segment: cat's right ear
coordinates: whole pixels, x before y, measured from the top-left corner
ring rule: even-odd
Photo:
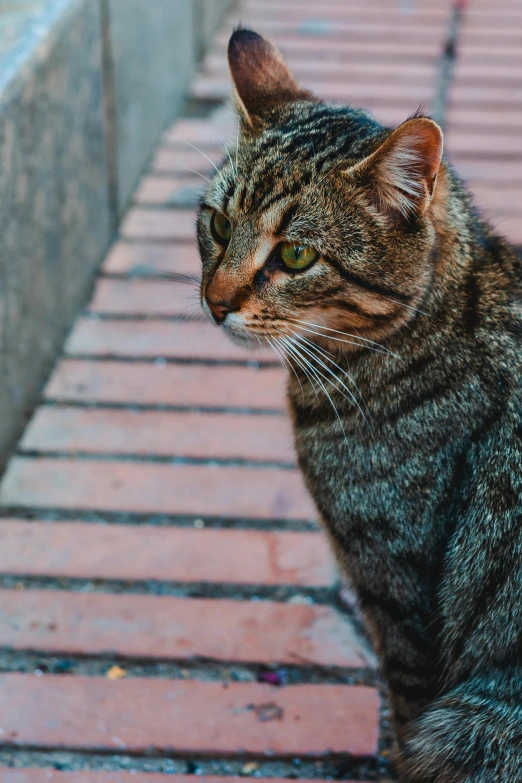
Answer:
[[[432,199],[440,166],[443,146],[443,134],[437,123],[426,117],[413,117],[396,128],[372,155],[347,170],[347,174],[358,178],[365,186],[367,193],[374,198],[376,205],[383,214],[392,213],[407,218],[416,212],[425,213]]]
[[[235,94],[235,100],[238,111],[247,126],[254,128],[263,118],[268,113],[282,104],[300,99],[311,99],[311,94],[300,89],[287,67],[281,54],[275,46],[253,31],[246,29],[238,29],[231,36],[228,48],[228,61]]]

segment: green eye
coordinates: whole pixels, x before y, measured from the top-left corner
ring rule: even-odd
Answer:
[[[295,245],[287,241],[280,246],[280,251],[281,259],[288,268],[295,270],[301,270],[307,268],[318,259],[319,255],[318,251],[309,246],[305,246]]]
[[[216,239],[222,242],[228,243],[231,237],[232,231],[232,227],[228,218],[220,212],[214,212],[211,223],[211,227]]]

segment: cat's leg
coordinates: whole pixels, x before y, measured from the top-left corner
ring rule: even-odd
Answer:
[[[463,683],[435,701],[417,720],[402,747],[401,771],[408,783],[520,783],[522,779],[522,667],[507,671],[487,671]]]

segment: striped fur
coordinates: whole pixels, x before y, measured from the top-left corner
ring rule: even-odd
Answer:
[[[476,213],[469,196],[447,163],[439,164],[438,134],[429,120],[417,116],[392,133],[363,112],[345,106],[327,105],[296,91],[272,62],[273,48],[252,33],[239,31],[232,37],[231,69],[236,85],[241,124],[238,149],[231,152],[205,194],[197,226],[203,266],[202,299],[223,301],[230,311],[220,328],[244,344],[270,343],[289,367],[288,395],[300,468],[342,567],[357,592],[389,687],[398,741],[401,778],[412,783],[512,783],[522,780],[522,547],[521,275],[514,252]],[[273,249],[283,240],[316,247],[321,259],[305,272],[291,275],[282,269]],[[225,248],[214,240],[209,228],[213,209],[228,215],[233,235]],[[254,46],[256,67],[249,72],[249,48]],[[273,84],[262,74],[278,73]]]

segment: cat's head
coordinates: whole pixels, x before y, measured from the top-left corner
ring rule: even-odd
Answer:
[[[228,55],[239,121],[238,144],[225,160],[204,194],[198,219],[198,237],[203,266],[201,301],[207,315],[237,341],[274,340],[298,332],[337,330],[357,334],[366,339],[382,339],[412,318],[433,276],[434,219],[437,179],[442,155],[442,132],[433,120],[415,115],[394,130],[384,128],[364,111],[323,103],[298,87],[276,47],[252,31],[238,29],[230,39]]]

